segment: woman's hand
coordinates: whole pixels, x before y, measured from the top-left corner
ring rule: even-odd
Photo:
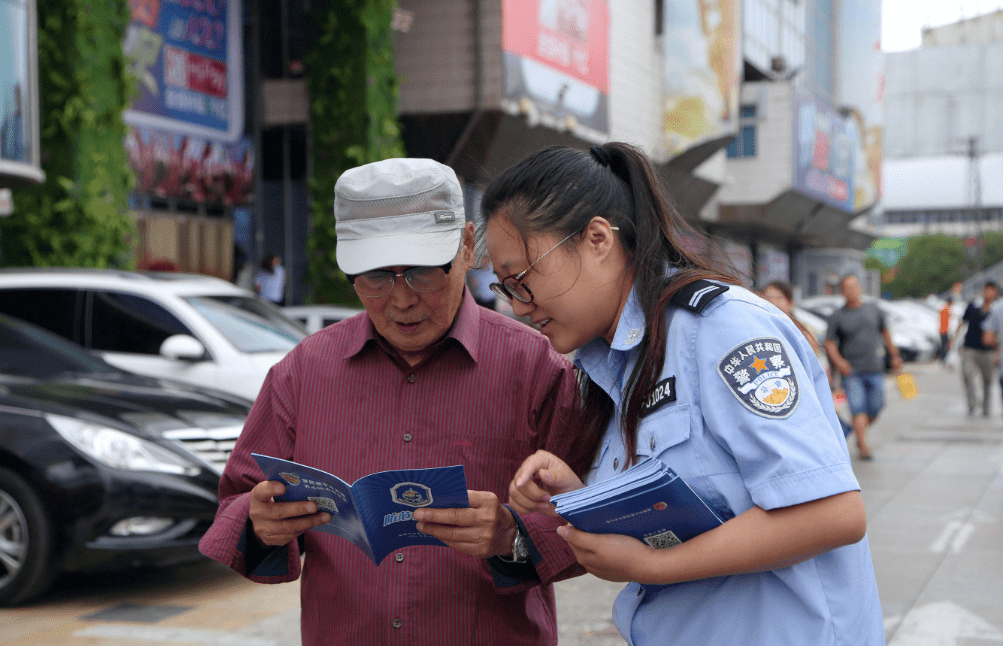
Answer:
[[[539,450],[525,460],[515,475],[509,487],[509,503],[518,514],[540,512],[557,517],[554,507],[549,496],[582,488],[584,484],[565,462],[547,451]]]
[[[588,572],[601,579],[616,582],[658,583],[658,581],[646,581],[651,572],[651,564],[655,553],[655,549],[632,537],[616,534],[593,534],[578,530],[568,525],[557,529],[558,534],[565,538],[575,555],[576,559]]]

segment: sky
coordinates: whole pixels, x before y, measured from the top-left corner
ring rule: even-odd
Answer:
[[[887,51],[902,51],[916,48],[921,44],[921,28],[928,26],[938,26],[992,12],[1003,8],[1003,0],[882,0],[882,50]]]

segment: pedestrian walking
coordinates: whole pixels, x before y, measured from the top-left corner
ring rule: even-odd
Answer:
[[[285,306],[285,295],[286,273],[284,268],[281,264],[281,259],[276,253],[268,253],[262,261],[260,269],[254,279],[254,289],[263,299],[280,306]]]
[[[1003,310],[999,305],[992,307],[989,314],[983,321],[981,325],[983,337],[983,345],[993,349],[993,364],[998,372],[1001,362],[1000,349],[1000,343],[1003,338]],[[1001,392],[1003,392],[1003,373],[998,373],[1000,377]]]
[[[844,305],[830,315],[825,346],[831,365],[840,374],[849,405],[860,458],[865,460],[873,458],[867,439],[868,428],[874,422],[884,405],[884,389],[885,355],[887,351],[891,371],[898,372],[901,366],[901,360],[897,349],[893,343],[883,314],[876,304],[863,302],[860,284],[856,276],[847,275],[840,280],[840,289],[846,301]]]
[[[450,167],[425,159],[390,159],[344,171],[335,185],[336,259],[362,301],[366,312],[328,327],[304,340],[270,371],[222,475],[217,518],[200,543],[201,552],[256,582],[279,583],[302,577],[302,637],[304,646],[414,644],[554,645],[558,639],[553,581],[583,572],[565,543],[555,532],[558,521],[537,515],[521,516],[499,502],[523,459],[539,448],[565,455],[574,438],[569,417],[578,410],[577,383],[571,366],[535,329],[477,305],[463,283],[474,254],[474,227],[466,223],[460,184]],[[350,483],[374,471],[464,465],[471,508],[440,510],[447,514],[431,519],[414,510],[420,529],[453,548],[405,547],[377,567],[351,542],[310,529],[330,518],[312,502],[273,502],[285,489],[281,483],[264,481],[251,452],[292,460],[332,473]]]
[[[974,300],[968,305],[954,335],[955,343],[963,328],[965,330],[961,350],[961,372],[966,398],[968,416],[974,416],[977,409],[981,408],[982,415],[988,418],[990,409],[990,392],[998,367],[996,362],[997,356],[996,350],[984,342],[983,331],[983,323],[989,315],[998,294],[998,285],[993,281],[987,281],[983,286],[982,298]],[[981,396],[979,391],[977,382],[981,382]]]
[[[589,534],[566,526],[558,529],[586,570],[606,580],[630,582],[616,600],[612,617],[629,644],[754,644],[871,645],[883,643],[882,619],[864,526],[864,510],[822,368],[806,339],[789,318],[689,251],[692,232],[663,193],[650,160],[636,148],[618,142],[583,150],[555,146],[527,157],[489,184],[482,201],[487,248],[500,281],[492,287],[511,303],[516,315],[530,318],[560,353],[575,351],[575,364],[583,373],[584,410],[575,450],[588,466],[580,471],[549,453],[540,451],[524,463],[509,489],[511,505],[521,513],[551,508],[548,495],[606,480],[642,457],[658,458],[679,474],[726,522],[719,527],[669,549],[656,549],[629,536]]]
[[[948,298],[941,307],[940,312],[940,322],[939,329],[941,344],[938,355],[941,362],[946,364],[947,355],[950,349],[950,326],[952,299]]]

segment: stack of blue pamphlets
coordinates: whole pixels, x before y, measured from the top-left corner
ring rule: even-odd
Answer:
[[[370,474],[349,485],[338,477],[318,469],[273,457],[252,453],[267,479],[282,482],[287,491],[274,499],[282,502],[310,500],[317,504],[318,510],[331,514],[331,521],[311,529],[336,535],[355,544],[378,566],[388,554],[402,547],[414,545],[445,545],[437,539],[417,531],[412,511],[419,507],[442,508],[467,508],[469,503],[463,465],[436,468],[392,470]]]
[[[607,480],[570,492],[553,496],[551,500],[555,505],[557,513],[575,527],[586,532],[602,534],[622,534],[632,536],[656,548],[671,547],[722,524],[722,519],[673,471],[657,459],[645,459],[629,469]]]

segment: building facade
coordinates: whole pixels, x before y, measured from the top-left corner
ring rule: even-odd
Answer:
[[[880,1],[870,0],[746,0],[743,27],[744,74],[738,135],[726,152],[726,179],[715,197],[717,217],[712,227],[748,250],[751,282],[758,287],[776,279],[790,281],[804,297],[836,291],[840,275],[856,272],[870,292],[877,293],[877,280],[863,270],[863,252],[875,238],[875,213],[880,204],[882,140],[882,62],[880,50]]]
[[[913,50],[887,54],[887,100],[888,120],[885,167],[886,185],[885,209],[881,229],[883,237],[902,238],[924,233],[945,233],[978,244],[984,232],[1003,230],[1003,188],[998,180],[1003,174],[1003,123],[997,118],[999,105],[1003,102],[1003,10],[924,31],[922,46]]]

